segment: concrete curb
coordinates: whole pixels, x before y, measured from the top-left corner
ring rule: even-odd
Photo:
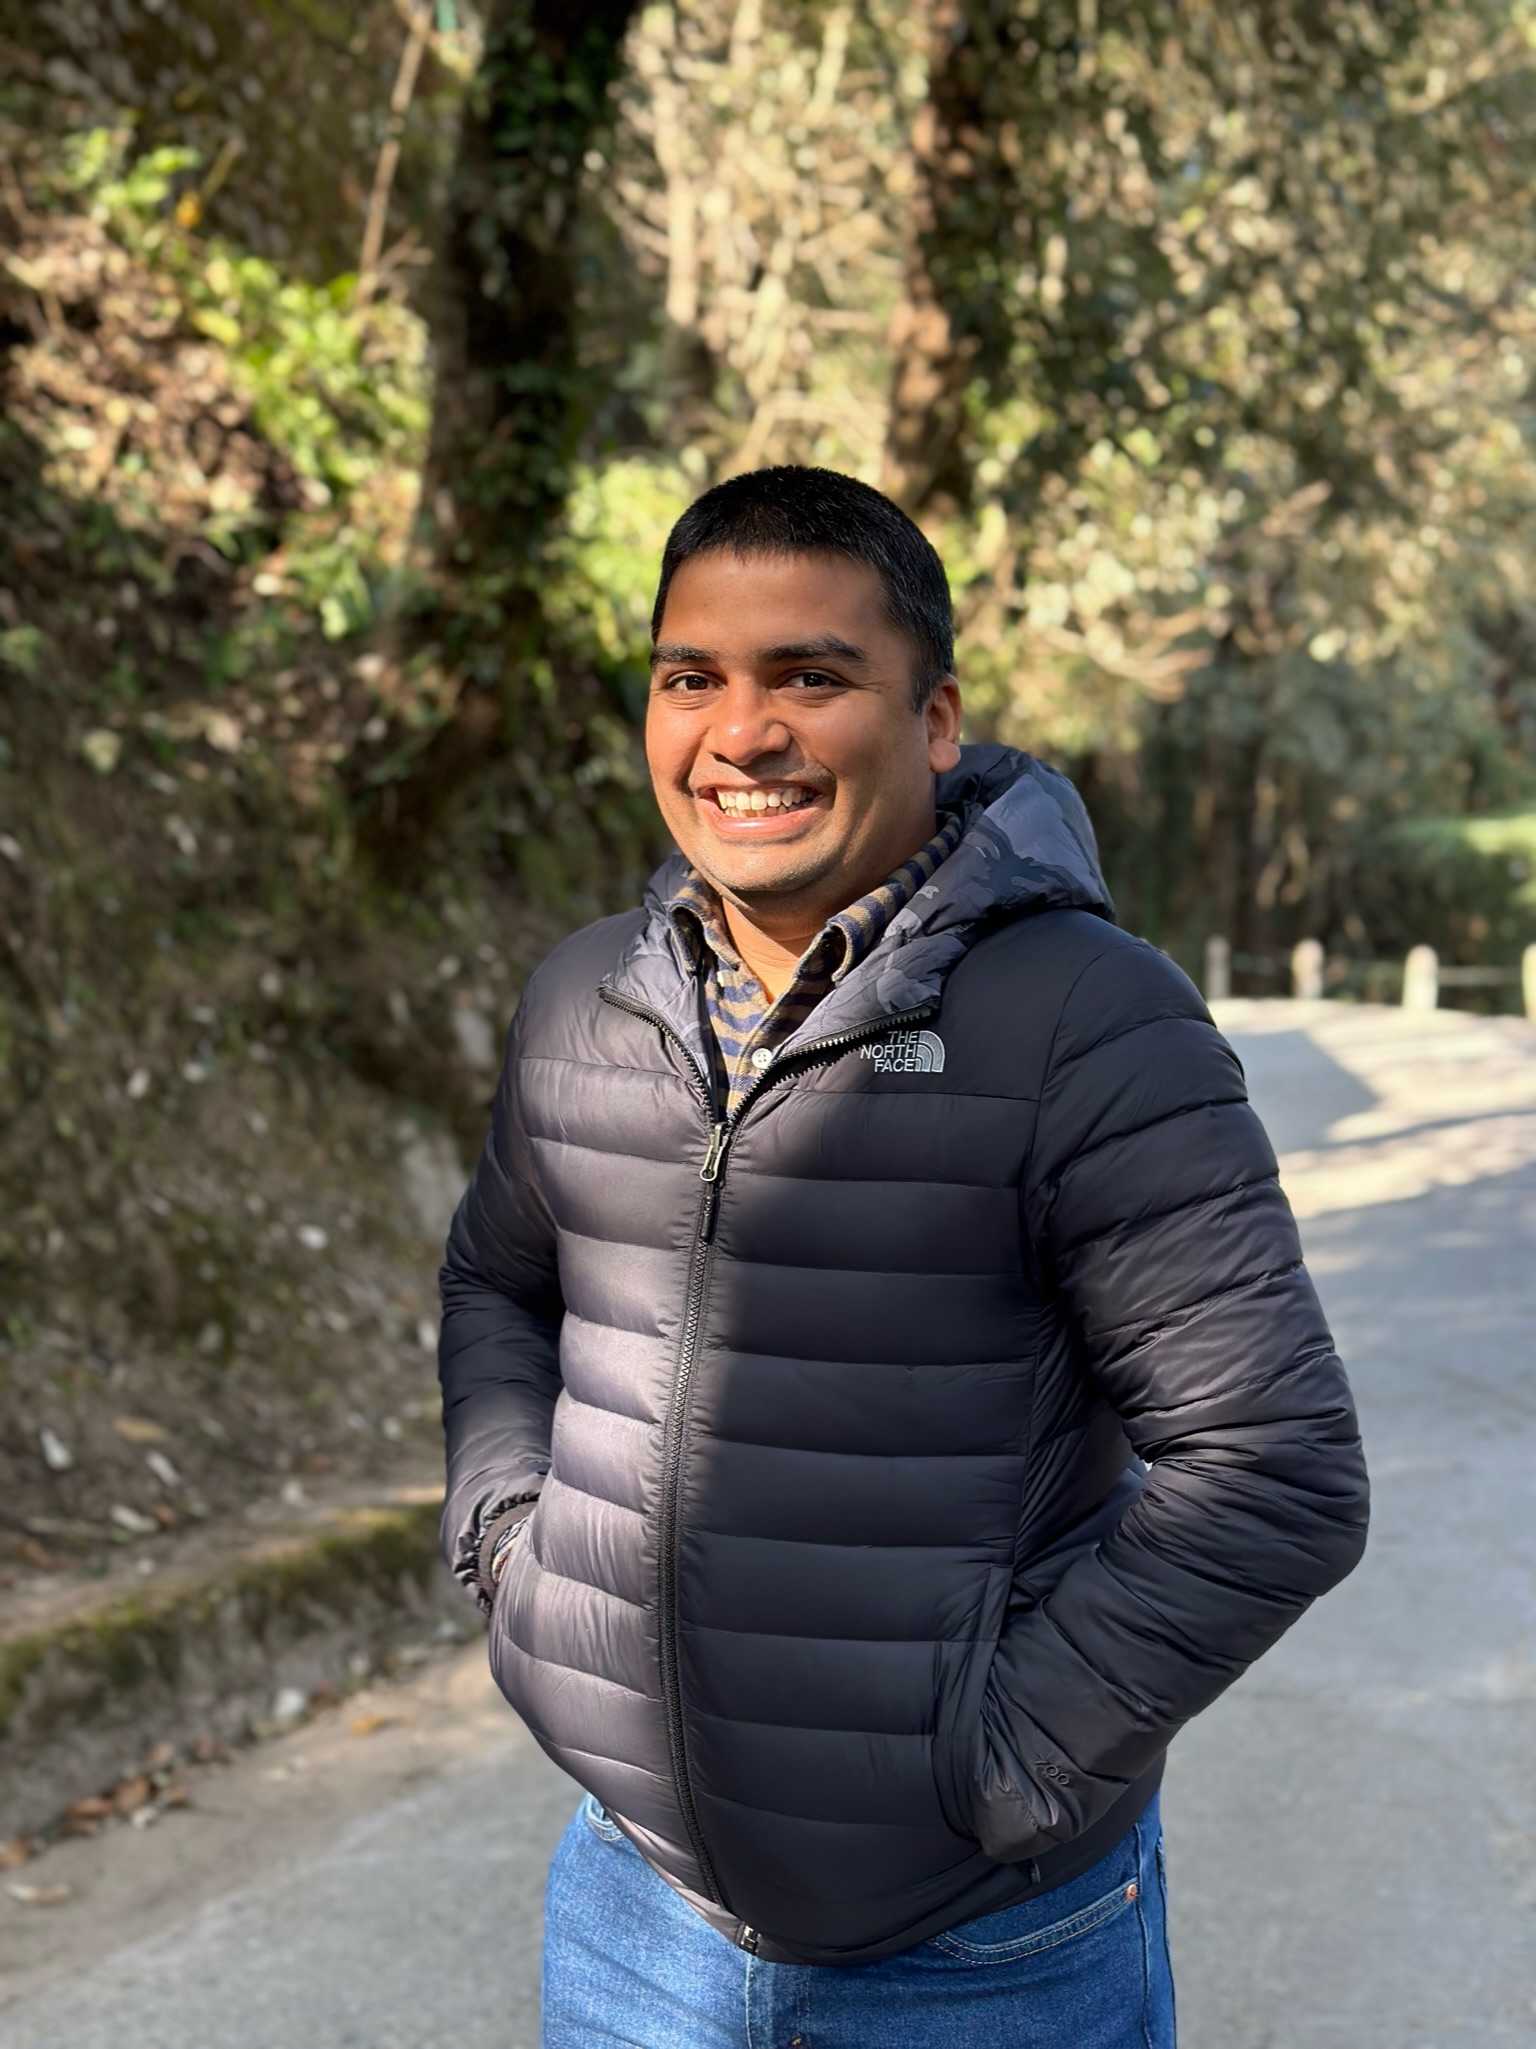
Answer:
[[[220,1574],[141,1594],[115,1594],[91,1612],[0,1641],[0,1839],[45,1829],[71,1801],[133,1774],[156,1743],[182,1750],[201,1738],[238,1743],[271,1714],[276,1693],[290,1687],[307,1698],[323,1687],[339,1694],[374,1670],[423,1658],[432,1643],[466,1639],[476,1628],[473,1608],[443,1567],[437,1549],[438,1507],[429,1503],[382,1510],[353,1510],[321,1534],[304,1534],[237,1562]]]

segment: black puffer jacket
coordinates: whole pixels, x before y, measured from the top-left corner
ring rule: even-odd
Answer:
[[[448,1244],[441,1361],[450,1467],[444,1546],[462,1579],[481,1585],[506,1502],[540,1493],[493,1598],[490,1653],[498,1681],[547,1752],[598,1797],[658,1870],[725,1932],[769,1959],[839,1963],[878,1957],[1068,1877],[1100,1855],[1150,1798],[1168,1740],[1358,1560],[1367,1492],[1352,1406],[1240,1068],[1181,972],[1111,923],[1085,816],[1069,785],[1025,756],[973,748],[939,796],[971,806],[967,838],[875,950],[809,1018],[728,1126],[711,1103],[700,994],[657,907],[675,875],[664,869],[645,909],[578,932],[533,976],[514,1023],[490,1138]]]

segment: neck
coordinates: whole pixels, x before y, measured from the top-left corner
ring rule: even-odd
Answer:
[[[826,917],[817,917],[811,922],[797,921],[792,927],[786,922],[776,920],[770,929],[758,924],[746,910],[722,898],[721,907],[729,935],[744,965],[761,985],[770,1002],[775,1002],[791,982],[796,965],[826,922]]]
[[[822,896],[807,904],[768,901],[759,909],[720,894],[721,908],[729,935],[745,967],[755,976],[771,1003],[776,1001],[791,982],[797,964],[829,919],[877,886],[933,837],[936,815],[930,810],[919,835],[904,851],[878,861],[878,872],[850,878],[832,899]]]

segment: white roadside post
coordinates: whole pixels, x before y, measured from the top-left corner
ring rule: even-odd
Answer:
[[[1295,1000],[1315,1001],[1323,999],[1325,959],[1322,943],[1313,938],[1306,938],[1297,943],[1291,955],[1292,993]]]
[[[1536,944],[1526,946],[1522,958],[1522,979],[1525,1013],[1528,1019],[1536,1022]]]
[[[1405,961],[1402,1008],[1412,1011],[1430,1011],[1438,1008],[1439,979],[1438,957],[1434,948],[1425,943],[1410,949]]]
[[[1231,950],[1229,941],[1224,937],[1212,934],[1205,943],[1204,994],[1208,1003],[1224,1002],[1231,997]]]

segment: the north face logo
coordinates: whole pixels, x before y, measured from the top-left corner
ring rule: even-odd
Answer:
[[[860,1056],[873,1061],[877,1073],[941,1073],[945,1064],[945,1046],[937,1033],[927,1030],[910,1030],[895,1033],[884,1039],[860,1047]]]

